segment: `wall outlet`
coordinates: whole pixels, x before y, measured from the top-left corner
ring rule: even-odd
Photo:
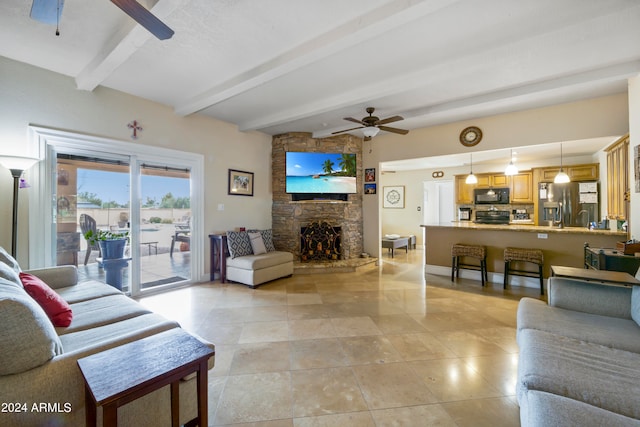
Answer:
[[[538,233],[537,236],[539,239],[546,239],[548,238],[548,234],[546,233]]]
[[[217,207],[217,210],[220,211],[224,211],[224,204],[220,203],[219,203]]]

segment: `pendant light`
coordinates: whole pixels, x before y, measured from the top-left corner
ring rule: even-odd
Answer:
[[[554,179],[554,183],[559,184],[565,183],[569,183],[571,181],[569,176],[564,172],[563,167],[563,159],[562,146],[562,142],[560,145],[561,156],[560,157],[560,169],[557,175],[556,175]]]
[[[477,184],[477,177],[473,174],[472,167],[472,153],[470,153],[470,172],[465,181],[466,184]]]
[[[511,148],[510,153],[510,162],[506,168],[504,173],[506,176],[510,176],[517,175],[519,171],[518,172],[518,168],[514,165],[513,160],[513,151]]]

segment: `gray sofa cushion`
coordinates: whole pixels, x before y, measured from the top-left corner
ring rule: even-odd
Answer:
[[[227,258],[227,267],[233,267],[248,270],[257,270],[270,267],[284,263],[293,262],[293,256],[290,252],[278,251],[273,252],[268,252],[265,254],[244,256],[237,258]]]
[[[72,304],[99,298],[110,295],[121,295],[122,292],[109,285],[105,286],[105,283],[94,281],[86,281],[75,285],[55,289],[57,293],[70,304]]]
[[[17,261],[2,247],[0,247],[0,262],[5,264],[9,266],[11,268],[17,273],[21,272],[22,271]]]
[[[10,283],[5,283],[5,285],[12,284],[17,287],[22,289],[23,287],[22,283],[19,277],[19,273],[18,273],[12,268],[8,265],[0,261],[0,279],[4,279],[5,281]]]
[[[631,301],[631,316],[634,321],[640,326],[640,286],[633,286]]]
[[[632,419],[579,401],[540,391],[529,391],[527,395],[527,401],[521,403],[521,425],[529,427],[576,427],[595,426],[618,427],[640,427],[640,420]]]
[[[611,316],[631,319],[631,289],[627,287],[615,286],[610,286],[573,279],[554,277],[548,279],[548,297],[549,305],[576,311],[584,312],[606,316]]]
[[[529,398],[528,394],[531,390],[542,391],[576,400],[635,419],[640,419],[640,405],[637,404],[640,393],[640,354],[584,342],[534,329],[524,329],[519,332],[520,353],[518,371],[517,394],[519,402],[526,402]]]
[[[117,294],[71,304],[71,308],[74,314],[72,323],[67,327],[55,328],[60,336],[66,334],[83,330],[91,329],[108,324],[150,313],[145,307],[122,294]]]
[[[51,322],[41,307],[22,289],[10,286],[0,286],[0,324],[2,324],[2,333],[0,333],[0,375],[6,375],[20,373],[42,365],[54,357],[63,353],[62,345]]]
[[[633,320],[614,317],[609,317],[563,309],[549,306],[542,301],[529,298],[523,298],[518,305],[517,316],[517,332],[519,340],[520,331],[526,329],[536,329],[592,343],[634,352],[640,353],[640,327]]]

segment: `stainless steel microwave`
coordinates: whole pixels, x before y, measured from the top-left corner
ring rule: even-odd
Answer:
[[[474,200],[475,204],[509,204],[509,188],[491,188],[487,189],[474,189]]]

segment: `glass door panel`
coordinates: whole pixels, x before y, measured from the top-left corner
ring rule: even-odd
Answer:
[[[178,168],[140,162],[140,206],[139,237],[138,242],[140,258],[140,282],[142,292],[178,284],[191,279],[191,221],[190,172],[189,168]]]
[[[57,157],[57,179],[55,195],[54,220],[57,237],[56,254],[56,265],[72,264],[78,266],[79,280],[96,280],[106,282],[108,277],[112,284],[126,292],[130,290],[130,254],[128,248],[124,249],[126,262],[120,262],[117,273],[114,264],[104,260],[98,243],[89,243],[85,235],[90,229],[94,234],[100,230],[124,233],[129,231],[130,170],[127,161],[65,154],[59,153]]]

